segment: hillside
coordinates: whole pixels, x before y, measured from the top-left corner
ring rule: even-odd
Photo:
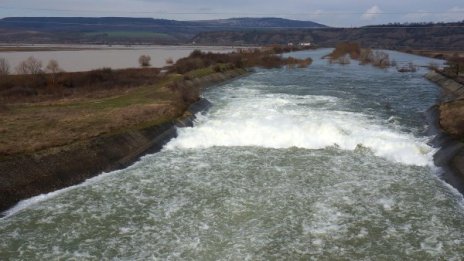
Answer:
[[[106,17],[102,18],[70,17],[13,17],[0,19],[0,43],[58,43],[109,44],[188,44],[193,42],[199,45],[261,45],[309,42],[322,47],[333,47],[339,42],[344,41],[357,42],[365,47],[408,50],[408,49],[462,51],[464,44],[464,22],[448,23],[393,24],[369,26],[357,28],[332,28],[309,21],[302,21],[277,18],[236,18],[212,20],[185,21],[145,18]]]
[[[240,44],[249,45],[282,44],[304,42],[311,42],[322,47],[334,47],[338,42],[345,41],[357,42],[363,46],[375,48],[398,49],[408,49],[445,50],[462,51],[464,47],[464,22],[459,23],[422,24],[396,25],[390,25],[374,26],[355,28],[325,28],[303,29],[271,30],[246,30],[230,32],[203,32],[197,35],[193,41],[199,44],[207,44],[214,43],[220,45],[233,45]]]
[[[7,43],[110,43],[134,44],[141,43],[171,44],[190,43],[192,38],[198,33],[216,31],[231,31],[257,29],[302,28],[321,28],[326,26],[309,21],[301,21],[278,18],[237,18],[214,20],[192,21],[180,21],[160,19],[142,18],[109,17],[99,18],[70,17],[13,17],[0,19],[0,42]]]

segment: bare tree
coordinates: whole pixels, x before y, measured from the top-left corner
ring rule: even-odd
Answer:
[[[373,59],[372,63],[373,65],[378,67],[383,68],[389,67],[391,63],[390,61],[389,54],[383,51],[376,50],[373,54]]]
[[[170,57],[165,60],[166,62],[166,64],[170,65],[174,64],[173,58]]]
[[[0,57],[0,76],[3,75],[8,75],[9,73],[10,67],[6,59],[2,57]]]
[[[50,76],[50,80],[52,85],[54,86],[56,82],[57,74],[63,71],[59,66],[58,62],[55,60],[53,59],[49,61],[46,67],[46,72],[48,72]]]
[[[138,61],[139,61],[140,66],[144,67],[148,67],[151,66],[150,63],[151,57],[148,55],[142,55],[140,56]]]
[[[16,72],[19,74],[30,74],[34,75],[39,74],[42,72],[42,62],[32,56],[30,56],[30,57],[20,63],[16,68]]]
[[[55,74],[63,71],[59,66],[58,62],[55,60],[53,59],[49,61],[46,67],[46,72],[53,74]]]

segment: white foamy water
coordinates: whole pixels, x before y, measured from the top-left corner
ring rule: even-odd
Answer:
[[[340,100],[333,97],[308,95],[304,96],[281,94],[261,94],[254,92],[252,96],[248,98],[246,91],[237,89],[237,93],[245,93],[243,97],[235,97],[224,107],[206,116],[200,116],[195,128],[183,128],[178,130],[179,137],[170,142],[166,147],[167,149],[186,148],[206,148],[216,146],[255,146],[269,148],[289,148],[294,147],[310,149],[320,149],[335,146],[345,150],[354,150],[360,147],[364,147],[373,151],[375,155],[397,162],[412,165],[424,166],[433,164],[431,158],[433,150],[425,143],[425,139],[419,139],[409,134],[402,133],[397,130],[381,125],[382,122],[371,119],[360,113],[347,112],[328,109],[326,107],[336,107]],[[247,86],[243,88],[253,89],[253,86]]]

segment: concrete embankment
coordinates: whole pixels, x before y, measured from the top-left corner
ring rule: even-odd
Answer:
[[[436,123],[439,127],[439,133],[434,140],[433,143],[441,148],[434,156],[436,165],[443,167],[449,174],[444,176],[448,182],[459,190],[464,194],[464,143],[461,141],[464,136],[464,85],[434,71],[431,71],[424,76],[429,80],[439,85],[444,91],[443,101],[434,107]]]
[[[160,125],[151,126],[99,137],[64,147],[54,148],[28,155],[21,155],[0,159],[0,211],[4,211],[23,199],[50,192],[80,183],[103,172],[107,172],[127,167],[145,154],[159,151],[168,141],[176,136],[176,127],[192,126],[196,113],[207,110],[211,105],[206,99],[201,99],[189,107],[182,117],[173,120]],[[235,70],[222,73],[217,73],[181,83],[187,86],[196,86],[205,87],[223,82],[246,74],[246,70]]]
[[[452,79],[449,78],[443,75],[432,70],[425,75],[426,78],[431,81],[434,82],[443,88],[448,99],[458,99],[458,98],[463,96],[464,94],[464,85],[461,84]]]

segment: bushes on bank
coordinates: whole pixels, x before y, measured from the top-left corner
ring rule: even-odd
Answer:
[[[301,68],[306,67],[311,64],[312,60],[308,59],[303,60],[290,57],[285,59],[277,54],[288,50],[284,47],[280,47],[274,46],[270,48],[260,49],[253,49],[249,50],[243,49],[230,53],[219,53],[203,52],[199,50],[195,50],[187,57],[180,59],[170,67],[169,72],[174,73],[184,74],[188,72],[212,66],[216,72],[220,72],[222,67],[221,66],[227,65],[228,69],[239,68],[259,67],[266,68],[276,68],[288,65],[293,66],[291,67],[297,66]]]
[[[40,95],[50,98],[57,97],[61,97],[78,93],[86,93],[90,94],[97,91],[136,87],[146,84],[152,84],[160,80],[159,74],[160,70],[156,68],[130,69],[114,70],[110,68],[103,68],[85,72],[66,72],[55,70],[55,73],[42,73],[34,75],[27,74],[21,75],[7,75],[0,78],[0,98],[7,98],[9,102]]]
[[[151,66],[150,61],[151,61],[151,57],[148,55],[141,55],[138,60],[139,63],[141,67],[147,67]]]
[[[106,90],[126,88],[156,83],[167,74],[160,75],[160,69],[154,68],[147,68],[115,70],[105,68],[84,72],[67,73],[60,68],[58,62],[51,59],[43,70],[42,62],[31,56],[15,68],[18,74],[0,77],[0,98],[8,96],[8,102],[20,99],[38,95],[45,99],[51,99],[79,93],[91,93],[101,90]],[[303,68],[309,66],[313,60],[307,59],[285,58],[277,54],[289,50],[285,47],[274,46],[269,48],[242,49],[231,53],[221,53],[203,52],[199,50],[195,50],[187,57],[178,60],[167,67],[167,73],[182,74],[186,80],[204,76],[213,73],[219,73],[234,69],[255,67],[274,68],[285,66]],[[142,55],[139,60],[142,67],[146,67],[149,57]],[[183,100],[193,100],[197,92],[186,93]]]
[[[1,57],[0,60],[0,76],[4,76],[9,74],[10,72],[10,68],[9,64],[5,58]]]
[[[347,55],[352,59],[357,59],[360,57],[361,53],[361,48],[359,44],[357,43],[344,42],[336,45],[336,48],[328,55],[330,59],[331,59],[335,60],[345,56],[346,55]]]
[[[363,48],[357,43],[351,43],[346,42],[337,44],[336,48],[328,55],[330,63],[349,64],[351,59],[358,60],[360,64],[370,64],[377,67],[381,68],[385,68],[390,66],[394,63],[390,60],[389,54],[383,51],[379,50],[373,50],[369,48]]]
[[[36,75],[42,73],[43,73],[42,68],[42,62],[31,55],[30,57],[20,63],[16,68],[16,73],[19,74],[25,74]]]

